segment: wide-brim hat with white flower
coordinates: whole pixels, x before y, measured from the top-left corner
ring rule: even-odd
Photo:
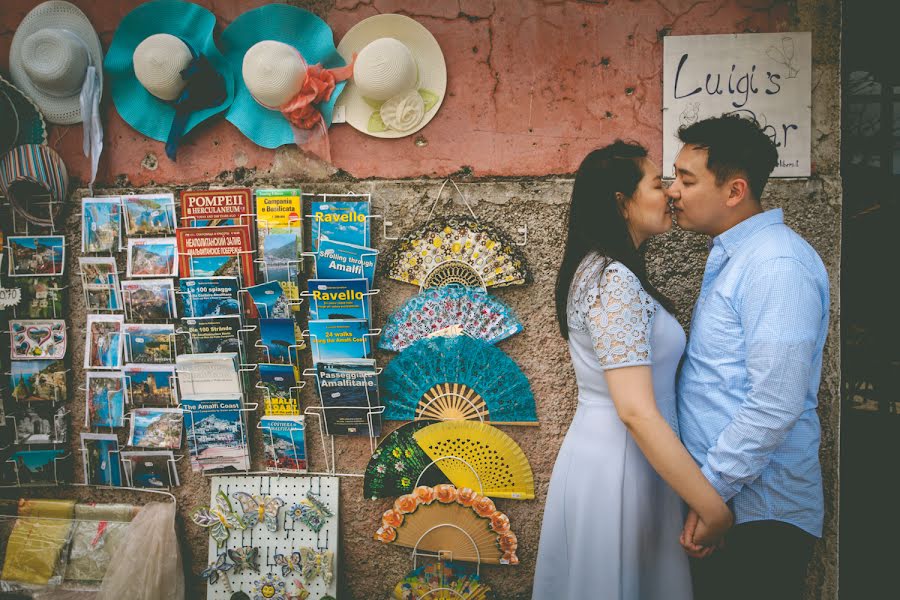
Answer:
[[[38,5],[26,15],[15,31],[10,50],[10,72],[14,84],[34,101],[48,122],[65,125],[83,122],[81,94],[89,67],[94,66],[96,74],[96,88],[90,95],[102,93],[102,70],[103,54],[98,36],[87,16],[79,9],[68,2],[53,0]]]
[[[221,47],[235,79],[235,98],[225,117],[258,146],[273,148],[298,142],[299,127],[288,120],[286,113],[300,114],[294,107],[297,99],[306,101],[304,108],[315,109],[321,116],[320,129],[327,128],[331,123],[334,104],[346,84],[339,77],[332,81],[333,86],[324,94],[307,95],[306,91],[311,75],[343,67],[347,64],[335,48],[332,30],[322,19],[310,12],[300,8],[283,4],[271,4],[243,13],[224,30],[221,37]]]
[[[338,102],[338,106],[344,106],[346,122],[361,132],[380,138],[398,138],[410,135],[425,127],[436,114],[446,93],[447,74],[445,61],[438,42],[425,27],[413,19],[399,14],[382,14],[365,19],[350,29],[338,44],[338,51],[346,60],[357,54],[352,80]]]
[[[227,109],[234,99],[234,81],[230,68],[212,39],[216,18],[209,10],[189,2],[160,0],[140,5],[125,16],[117,28],[105,60],[113,101],[120,116],[132,127],[149,138],[167,142],[167,154],[173,159],[181,138],[201,123]]]

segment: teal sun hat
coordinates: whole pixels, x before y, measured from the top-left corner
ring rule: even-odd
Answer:
[[[244,76],[244,61],[246,52],[261,42],[278,42],[294,48],[306,64],[331,70],[346,66],[346,62],[336,50],[331,29],[324,21],[312,13],[300,8],[283,4],[269,4],[242,14],[225,29],[221,37],[222,50],[232,70],[236,88],[234,101],[225,118],[236,126],[245,136],[258,145],[269,149],[298,142],[297,131],[275,105],[263,106],[248,88]],[[325,128],[331,125],[334,105],[345,85],[345,81],[335,81],[330,97],[314,104],[322,116],[322,123]],[[284,65],[283,55],[274,44],[258,46],[274,59],[270,65],[273,71]],[[273,86],[286,82],[279,80],[283,73],[272,73],[269,78]],[[258,82],[262,74],[256,73]]]
[[[124,17],[117,28],[104,62],[111,85],[113,101],[120,116],[132,127],[149,138],[166,142],[166,154],[174,161],[180,140],[201,123],[228,109],[234,98],[234,78],[227,62],[214,43],[213,34],[216,18],[210,11],[193,3],[169,0],[159,0],[140,5]]]

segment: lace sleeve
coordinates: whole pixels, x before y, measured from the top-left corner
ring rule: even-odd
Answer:
[[[583,274],[594,276],[582,277],[576,293],[575,303],[579,310],[583,327],[589,334],[602,369],[652,364],[650,337],[652,323],[657,307],[651,296],[644,291],[636,275],[619,263],[613,262],[608,265],[598,278],[595,269],[587,269],[595,272]]]

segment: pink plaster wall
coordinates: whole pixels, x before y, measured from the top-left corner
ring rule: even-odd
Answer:
[[[333,27],[336,42],[358,21],[378,13],[400,12],[418,20],[433,33],[443,49],[448,69],[448,94],[436,118],[417,135],[395,141],[371,138],[343,124],[332,127],[333,165],[357,178],[398,178],[441,176],[465,169],[475,176],[533,176],[572,173],[587,151],[621,135],[648,143],[655,158],[660,156],[662,35],[786,30],[790,24],[789,2],[757,0],[573,1],[501,0],[339,0],[298,3],[316,12]],[[269,173],[286,152],[258,148],[222,117],[202,127],[181,148],[177,165],[165,157],[161,143],[143,137],[120,119],[107,93],[105,98],[106,148],[101,161],[97,184],[191,183],[208,180],[239,167]],[[140,1],[73,0],[95,24],[105,50],[109,46],[118,21]],[[39,0],[3,0],[0,10],[0,69],[8,71],[9,49],[17,24]],[[50,141],[62,154],[73,176],[83,179],[89,164],[80,152],[81,133],[78,127],[55,127]],[[199,0],[219,17],[218,32],[244,11],[267,3],[260,0]],[[292,160],[281,175],[310,175],[308,162]]]

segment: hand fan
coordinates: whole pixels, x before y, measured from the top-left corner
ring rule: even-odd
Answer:
[[[509,435],[489,424],[478,421],[461,421],[457,420],[434,423],[413,433],[413,438],[436,465],[457,488],[469,488],[480,491],[483,495],[495,498],[534,499],[534,482],[532,469],[522,449]]]
[[[428,418],[442,420],[475,419],[512,424],[537,424],[534,399],[528,380],[513,360],[495,346],[469,336],[463,335],[454,337],[438,336],[417,341],[395,357],[384,370],[382,380],[386,408],[384,418],[390,420],[406,420]]]
[[[490,588],[481,582],[479,577],[473,568],[457,563],[441,561],[433,564],[420,566],[412,571],[395,586],[392,598],[400,600],[487,600]]]
[[[399,240],[386,261],[388,276],[393,279],[425,287],[436,287],[449,283],[462,283],[466,285],[486,287],[514,285],[528,282],[531,278],[524,257],[518,248],[503,232],[488,224],[482,224],[470,216],[451,216],[432,219]]]
[[[382,349],[402,351],[414,342],[456,325],[460,326],[461,332],[492,344],[507,338],[521,331],[522,326],[510,307],[481,289],[453,284],[423,291],[410,299],[390,316],[383,330],[379,344]]]
[[[430,486],[450,482],[437,465],[427,468],[433,462],[414,439],[413,435],[417,430],[437,422],[430,420],[420,420],[404,424],[383,439],[370,459],[364,475],[364,497],[371,499],[395,497],[412,492],[418,478],[422,475],[421,484]]]
[[[457,488],[449,483],[432,487],[418,486],[413,493],[399,497],[394,504],[382,517],[382,525],[375,533],[375,539],[384,543],[392,543],[420,551],[448,554],[456,561],[477,562],[491,564],[518,564],[516,535],[510,530],[510,522],[505,514],[497,510],[492,500],[467,488]]]

